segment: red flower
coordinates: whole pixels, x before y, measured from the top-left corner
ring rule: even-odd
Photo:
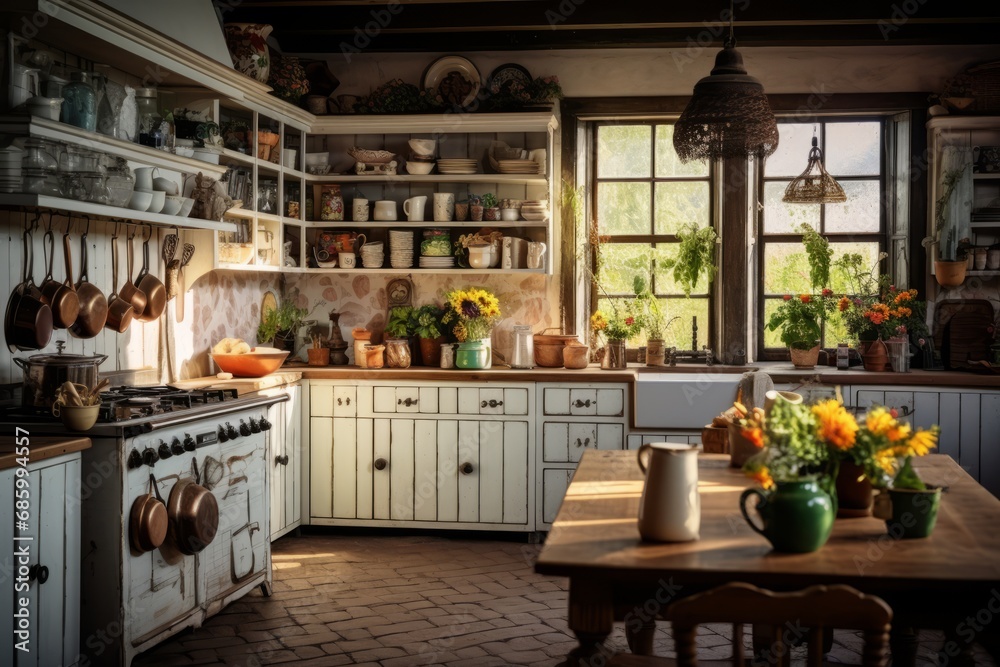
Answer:
[[[625,320],[625,324],[629,326],[633,325],[635,321],[633,317],[627,317]]]
[[[828,297],[833,295],[833,290],[828,288],[824,288],[822,291],[822,295],[825,297]]]
[[[790,301],[792,297],[790,297],[792,296],[787,294],[783,296],[783,300],[786,301]]]
[[[810,302],[811,300],[811,296],[807,294],[801,294],[800,297],[801,302],[805,304]]]

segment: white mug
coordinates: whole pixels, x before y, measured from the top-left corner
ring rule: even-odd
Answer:
[[[339,260],[339,264],[341,268],[356,268],[356,254],[352,252],[340,252],[338,256]]]
[[[404,213],[409,221],[424,221],[425,208],[428,196],[417,196],[405,200],[402,207]]]
[[[547,245],[543,242],[529,242],[527,245],[527,268],[532,269],[538,269],[542,267],[542,258],[546,250]]]
[[[352,221],[367,222],[369,219],[369,203],[368,199],[358,198],[353,199],[353,210]]]
[[[455,196],[453,193],[434,193],[434,207],[433,211],[434,221],[439,222],[446,222],[454,220]]]
[[[394,221],[397,219],[396,202],[391,200],[380,200],[375,202],[374,215],[374,219],[378,221]]]

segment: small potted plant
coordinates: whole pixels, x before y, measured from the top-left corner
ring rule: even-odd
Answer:
[[[488,221],[496,221],[500,220],[500,211],[498,199],[493,193],[487,193],[482,196],[483,220]]]
[[[634,279],[633,288],[640,313],[640,321],[647,334],[646,349],[646,366],[660,366],[664,365],[665,349],[665,343],[664,336],[666,327],[677,318],[673,318],[668,322],[659,300],[651,293],[643,276],[637,275]]]
[[[414,336],[416,324],[415,317],[415,310],[410,306],[396,306],[390,311],[389,318],[385,328],[385,333],[387,337],[395,339],[406,339],[410,350],[410,354],[411,360],[419,360],[418,352],[419,350]]]
[[[278,307],[265,311],[257,330],[257,344],[264,346],[269,345],[281,349],[288,350],[294,353],[294,343],[296,331],[303,323],[308,313],[308,309],[297,307],[292,299],[285,299]]]
[[[950,111],[960,113],[968,111],[975,101],[973,95],[973,91],[970,79],[966,76],[958,76],[946,81],[944,92],[939,96],[941,101]]]
[[[444,333],[445,329],[441,320],[444,314],[444,309],[434,304],[425,304],[417,309],[414,313],[415,323],[415,333],[419,340],[420,353],[423,365],[435,367],[440,366],[441,345],[447,341]]]
[[[677,234],[680,241],[676,258],[666,260],[663,264],[668,271],[672,269],[674,278],[688,297],[703,274],[710,285],[717,270],[715,263],[716,246],[718,239],[716,232],[711,226],[700,228],[693,222],[683,226]]]
[[[515,199],[505,198],[500,201],[500,219],[506,221],[517,221],[520,215],[519,208],[519,201]]]
[[[950,203],[954,194],[964,177],[968,167],[964,165],[959,167],[945,171],[942,178],[942,194],[935,203],[935,222],[936,236],[923,239],[923,244],[926,248],[938,244],[938,258],[934,260],[935,278],[942,287],[958,287],[965,281],[967,266],[967,258],[960,254],[956,226],[949,223]]]
[[[469,201],[469,213],[471,221],[482,221],[484,216],[484,209],[483,198],[479,197],[478,195],[470,194]]]

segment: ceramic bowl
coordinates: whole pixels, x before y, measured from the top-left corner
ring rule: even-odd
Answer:
[[[305,162],[307,167],[313,167],[325,165],[328,165],[329,161],[329,152],[314,152],[305,154]]]
[[[153,194],[150,192],[144,192],[136,190],[132,194],[128,203],[128,208],[139,211],[146,211],[150,206]]]
[[[166,193],[162,191],[153,191],[148,193],[151,197],[147,212],[154,213],[160,213],[164,207],[165,201]]]
[[[165,215],[178,215],[182,208],[187,198],[176,195],[166,195],[164,204],[162,209],[160,212]]]
[[[236,377],[262,377],[276,371],[281,365],[289,354],[289,351],[280,351],[273,348],[255,348],[251,352],[244,354],[211,354],[212,358],[222,371],[231,373]]]
[[[165,192],[168,195],[179,195],[179,187],[177,183],[170,179],[162,177],[157,177],[153,179],[153,190]]]
[[[407,161],[406,166],[407,172],[414,175],[428,175],[433,169],[436,163],[432,162],[427,162]]]
[[[188,217],[192,211],[195,200],[189,197],[185,197],[180,210],[178,214],[181,217]]]
[[[410,139],[408,142],[410,147],[414,153],[421,155],[433,155],[436,147],[436,140],[432,139]]]
[[[365,149],[357,147],[353,147],[347,150],[348,155],[357,161],[367,164],[384,164],[390,162],[393,158],[395,154],[391,151],[374,149]]]
[[[31,115],[54,120],[59,120],[61,108],[63,102],[63,98],[53,97],[46,97],[36,96],[27,100],[26,105],[28,111]]]

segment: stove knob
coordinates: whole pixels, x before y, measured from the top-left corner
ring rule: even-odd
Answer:
[[[250,429],[252,433],[260,433],[262,429],[260,425],[257,420],[251,417],[250,420]]]
[[[134,469],[140,467],[142,464],[142,457],[136,449],[132,449],[127,459],[127,467],[130,469]]]
[[[221,426],[219,426],[218,438],[220,442],[226,442],[230,439],[225,428]]]
[[[154,449],[147,447],[144,451],[142,455],[142,461],[145,465],[150,466],[154,466],[159,457],[157,453]]]
[[[265,417],[260,420],[260,427],[262,431],[267,431],[271,429],[272,425]]]
[[[158,450],[158,455],[160,459],[165,459],[170,458],[173,454],[169,445],[161,440]]]
[[[189,434],[185,434],[185,437],[183,443],[183,449],[187,451],[194,451],[196,447],[195,441]]]
[[[172,439],[171,447],[171,451],[173,455],[181,455],[185,450],[184,446],[182,445],[180,440],[176,437]]]
[[[240,422],[239,432],[242,436],[246,437],[250,435],[252,431],[250,426],[246,424],[244,420],[241,419]]]
[[[235,428],[228,422],[226,422],[226,434],[228,438],[232,440],[238,438],[239,434]]]

